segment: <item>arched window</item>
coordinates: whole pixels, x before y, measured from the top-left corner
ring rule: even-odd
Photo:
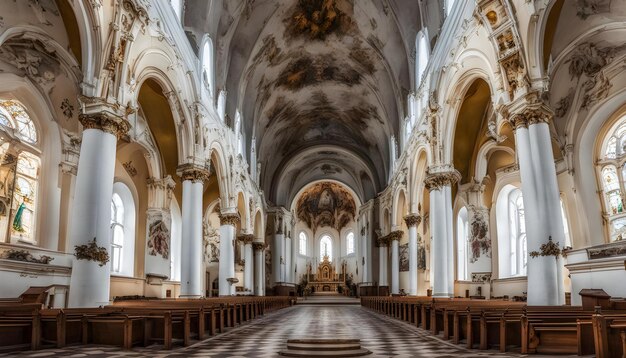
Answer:
[[[351,230],[347,235],[346,237],[346,241],[347,255],[349,255],[355,253],[355,245],[354,234]]]
[[[465,206],[459,212],[457,218],[457,264],[458,262],[457,271],[457,280],[465,281],[469,279],[468,270],[468,261],[469,229],[468,212]]]
[[[124,243],[124,206],[120,196],[114,192],[111,203],[111,227],[112,231],[111,250],[111,272],[121,272],[122,255],[122,251]]]
[[[527,246],[524,216],[524,209],[522,193],[520,189],[510,184],[504,186],[498,195],[496,203],[496,215],[498,240],[499,274],[500,278],[526,275],[527,253]]]
[[[520,189],[516,188],[509,193],[508,200],[509,227],[510,253],[510,271],[512,276],[521,275],[526,275],[527,261],[527,245],[525,225],[523,197]]]
[[[561,207],[562,221],[563,221],[564,229],[564,237],[565,243],[564,241],[563,247],[572,247],[572,245],[569,227],[568,221],[564,204],[563,200],[561,199],[560,203]]]
[[[603,140],[601,150],[598,154],[598,172],[601,192],[604,205],[604,217],[609,223],[609,228],[610,242],[626,236],[626,213],[623,206],[624,180],[626,176],[626,117],[622,117],[607,134]]]
[[[300,255],[306,255],[307,253],[307,248],[306,250],[307,242],[307,236],[304,232],[300,232],[299,237],[299,251],[298,251]]]
[[[429,49],[428,40],[426,35],[425,28],[417,34],[416,41],[416,88],[420,87],[429,59]]]
[[[20,102],[13,100],[0,100],[0,156],[2,160],[0,174],[0,182],[4,183],[0,188],[0,224],[4,233],[8,233],[12,241],[25,241],[29,243],[35,243],[36,213],[38,198],[38,182],[41,163],[35,146],[38,142],[38,135],[37,130],[26,109]]]
[[[330,237],[331,236],[325,235],[321,238],[320,243],[320,260],[324,261],[325,256],[326,258],[327,256],[329,261],[332,261],[332,241]]]
[[[203,79],[204,83],[210,94],[211,98],[213,98],[214,92],[214,53],[213,44],[211,38],[207,36],[206,40],[203,47],[202,56],[202,61]]]
[[[134,248],[135,226],[135,206],[133,198],[129,188],[124,184],[120,182],[115,182],[111,203],[111,272],[132,277],[134,269]]]
[[[182,224],[182,218],[180,209],[177,201],[175,197],[173,197],[170,203],[171,223],[171,244],[170,267],[171,274],[170,279],[174,281],[180,281],[181,273],[181,262],[182,250],[181,246]]]

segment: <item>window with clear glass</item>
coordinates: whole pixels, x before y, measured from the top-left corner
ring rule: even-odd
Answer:
[[[307,245],[307,236],[304,232],[300,232],[299,237],[299,254],[304,255],[308,254],[307,253],[306,247]]]
[[[349,255],[355,253],[355,245],[354,234],[352,231],[348,233],[346,237],[346,242],[347,254]]]
[[[469,227],[468,212],[465,206],[459,212],[457,218],[457,279],[463,281],[470,279],[468,273],[469,235]]]
[[[332,240],[329,235],[325,235],[321,238],[320,243],[320,260],[324,261],[325,256],[326,258],[327,256],[329,261],[332,261]]]
[[[604,209],[603,215],[609,223],[609,228],[610,242],[626,237],[626,228],[623,223],[626,222],[626,213],[624,210],[623,196],[625,191],[624,181],[626,177],[626,117],[623,117],[615,124],[603,139],[602,146],[598,156],[597,167],[601,192]]]
[[[111,245],[111,271],[119,273],[122,269],[122,257],[124,242],[124,205],[120,196],[114,192],[111,203],[111,229],[112,234]]]
[[[520,189],[516,188],[510,192],[508,200],[509,214],[510,265],[510,269],[511,275],[526,275],[527,259],[527,245],[524,212],[524,207],[522,194]]]

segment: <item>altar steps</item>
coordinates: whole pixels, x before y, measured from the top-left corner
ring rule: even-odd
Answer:
[[[358,357],[371,354],[372,352],[361,347],[359,339],[295,339],[287,341],[287,349],[278,353],[280,355],[290,357]]]
[[[337,296],[321,295],[319,296],[313,295],[305,298],[299,297],[297,300],[297,305],[360,305],[360,301],[358,298],[342,296],[336,295]]]

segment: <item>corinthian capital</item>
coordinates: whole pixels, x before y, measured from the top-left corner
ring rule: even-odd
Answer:
[[[554,116],[553,111],[543,103],[534,103],[526,105],[511,115],[509,119],[510,123],[513,125],[514,129],[525,128],[529,126],[534,124],[545,123],[549,123]]]
[[[107,133],[113,134],[118,139],[127,133],[130,127],[129,123],[126,119],[104,112],[99,113],[85,114],[79,115],[79,120],[84,129],[97,129]]]
[[[236,225],[240,220],[239,214],[237,213],[220,213],[219,217],[221,226],[222,225],[227,225],[236,226]]]
[[[445,186],[450,186],[457,182],[461,179],[461,175],[458,171],[453,169],[452,167],[447,166],[445,167],[432,167],[428,169],[426,177],[424,181],[426,189],[430,191],[435,190],[441,190]]]
[[[404,220],[408,228],[409,227],[418,226],[421,222],[421,216],[417,214],[410,214],[405,216],[404,215]]]
[[[209,172],[207,168],[193,164],[185,164],[177,167],[177,174],[181,177],[182,181],[203,182],[209,179]]]
[[[248,244],[252,244],[255,238],[253,234],[241,234],[237,236],[238,241],[239,241],[245,244],[244,245]]]

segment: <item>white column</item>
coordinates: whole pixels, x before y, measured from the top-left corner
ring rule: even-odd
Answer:
[[[291,256],[292,251],[291,249],[292,245],[292,241],[290,237],[285,237],[285,246],[284,253],[285,257],[284,261],[285,263],[284,268],[285,266],[285,272],[284,276],[285,278],[285,282],[287,282],[291,283],[293,281],[292,262]]]
[[[128,123],[122,118],[105,111],[91,115],[81,115],[80,120],[84,127],[82,138],[81,150],[78,166],[72,218],[71,222],[69,251],[73,253],[75,245],[94,245],[110,253],[111,227],[111,203],[113,190],[117,137],[128,130]],[[76,256],[73,260],[70,284],[69,307],[94,307],[109,304],[110,280],[110,262],[103,263],[87,258],[76,259]]]
[[[454,280],[451,282],[450,266],[448,261],[453,261],[454,255],[450,258],[450,253],[453,243],[452,228],[449,224],[451,213],[451,185],[457,181],[460,175],[447,166],[441,167],[429,168],[429,173],[425,180],[426,187],[430,192],[430,206],[431,244],[432,254],[431,269],[433,272],[433,297],[452,297],[454,293]]]
[[[388,286],[388,276],[387,269],[388,261],[387,263],[388,255],[388,243],[387,238],[388,237],[384,236],[378,239],[379,249],[379,286]]]
[[[548,123],[552,116],[551,112],[543,106],[528,107],[511,118],[515,128],[516,149],[518,154],[524,206],[525,222],[527,238],[527,252],[537,251],[541,252],[540,246],[551,241],[562,249],[564,240],[564,231],[560,207],[560,199],[552,148],[552,142]],[[559,305],[564,304],[561,257],[557,260],[554,256],[540,256],[535,258],[527,256],[528,305]]]
[[[402,236],[402,231],[393,231],[390,238],[391,240],[391,294],[400,294],[399,283],[399,241]]]
[[[418,289],[417,285],[418,281],[418,262],[418,250],[417,227],[421,221],[421,217],[416,214],[412,214],[404,217],[404,219],[408,227],[409,243],[408,249],[409,253],[409,290],[408,294],[413,296],[417,295]]]
[[[236,225],[239,221],[239,216],[234,208],[230,210],[224,211],[220,214],[220,248],[219,271],[219,296],[230,296],[235,294],[236,290],[236,285],[233,280],[236,278],[235,273],[235,263],[234,244],[236,228]]]
[[[265,263],[265,244],[262,242],[253,242],[254,253],[255,257],[255,268],[254,272],[255,278],[254,294],[257,296],[264,296],[264,274],[263,270]]]
[[[364,226],[361,230],[361,256],[358,265],[361,266],[362,272],[362,277],[361,282],[369,282],[372,281],[368,278],[370,274],[369,261],[366,257],[367,257],[367,241],[366,230]]]
[[[275,285],[280,282],[285,282],[283,281],[282,270],[283,266],[282,262],[284,261],[283,253],[284,235],[281,230],[281,233],[276,233],[274,236],[272,251],[272,275]]]
[[[244,244],[243,255],[245,263],[244,266],[244,290],[250,294],[254,294],[254,278],[253,280],[254,272],[254,262],[252,244],[254,236],[250,234],[244,236],[242,240]]]
[[[180,297],[193,298],[199,298],[204,296],[203,248],[202,211],[203,182],[207,178],[208,174],[206,170],[193,165],[183,165],[178,170],[182,180],[182,219],[181,242],[181,280]]]

